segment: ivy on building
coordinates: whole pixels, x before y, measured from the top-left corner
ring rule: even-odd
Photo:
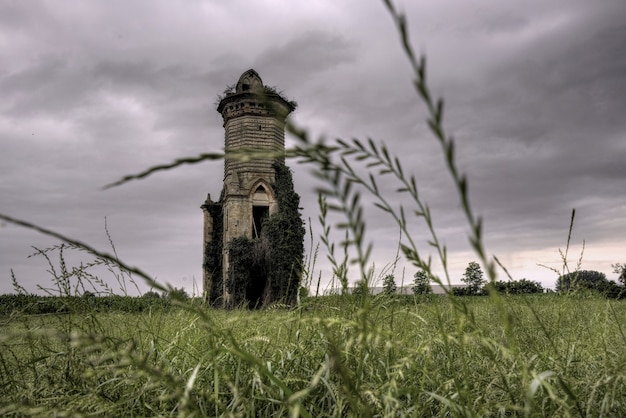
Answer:
[[[279,210],[264,222],[259,245],[263,245],[264,238],[268,240],[269,253],[266,257],[267,269],[267,288],[270,293],[264,303],[272,303],[276,301],[291,304],[295,301],[300,285],[304,251],[304,242],[305,230],[303,221],[300,214],[300,197],[294,190],[291,170],[283,162],[275,162],[273,166],[276,174],[273,186]]]
[[[275,183],[271,185],[274,190],[278,211],[264,221],[260,237],[252,239],[245,237],[239,237],[228,243],[229,261],[229,271],[225,281],[231,293],[231,307],[243,306],[257,308],[278,302],[290,305],[294,303],[300,286],[304,252],[304,242],[305,228],[300,212],[300,197],[294,190],[291,170],[282,162],[275,162],[273,166],[275,173]],[[221,202],[211,206],[207,206],[214,225],[212,241],[206,246],[205,263],[212,273],[212,280],[207,300],[211,305],[220,306],[223,288],[222,267],[223,230],[222,209]]]
[[[237,237],[230,242],[228,250],[229,252],[229,270],[226,284],[231,293],[231,307],[238,307],[244,305],[251,305],[247,299],[248,287],[251,282],[253,277],[254,261],[253,253],[254,247],[254,240],[244,237]]]
[[[218,306],[221,302],[222,291],[223,287],[222,270],[223,229],[223,212],[222,199],[220,196],[220,201],[215,203],[206,204],[204,205],[212,219],[213,230],[211,240],[205,246],[204,263],[203,268],[211,275],[211,279],[209,288],[205,290],[205,298],[208,303],[213,306]]]

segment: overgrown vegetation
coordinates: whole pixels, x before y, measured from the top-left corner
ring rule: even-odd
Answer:
[[[297,107],[298,105],[297,101],[289,99],[282,90],[278,90],[277,86],[271,86],[263,85],[263,94],[270,96],[274,95],[279,97],[294,107]],[[232,84],[227,86],[222,93],[217,95],[215,102],[216,107],[224,98],[234,95],[236,92],[236,84]]]
[[[279,210],[265,221],[260,238],[268,240],[270,251],[268,255],[267,277],[272,298],[266,301],[267,305],[279,301],[289,305],[294,303],[300,287],[301,275],[303,268],[305,227],[300,212],[300,196],[295,192],[291,171],[284,163],[276,161],[273,165],[276,174],[275,182],[272,186],[275,192]]]
[[[275,172],[275,183],[271,185],[275,192],[278,211],[264,221],[260,237],[252,239],[241,237],[234,239],[229,246],[229,265],[228,286],[232,293],[234,307],[243,305],[254,308],[270,305],[277,302],[291,306],[295,301],[299,290],[303,266],[305,229],[299,210],[300,197],[294,190],[291,170],[283,163],[278,161],[273,164]]]
[[[504,281],[498,280],[493,283],[493,287],[497,292],[507,294],[514,295],[529,294],[544,293],[544,288],[539,282],[526,279],[521,279],[519,280],[514,280]]]
[[[9,316],[29,315],[85,313],[110,312],[119,312],[132,313],[148,311],[152,309],[168,309],[172,305],[169,298],[137,297],[114,295],[97,297],[83,296],[45,296],[26,294],[8,294],[0,296],[0,315]]]
[[[207,303],[211,306],[221,306],[222,301],[223,277],[222,270],[223,266],[222,261],[223,257],[222,253],[223,245],[223,205],[222,207],[223,195],[218,202],[205,203],[202,207],[206,209],[212,220],[212,236],[208,243],[205,243],[204,250],[203,268],[211,277],[210,283],[205,283],[204,296]]]
[[[513,416],[622,416],[626,371],[626,342],[620,326],[626,307],[597,297],[576,297],[548,294],[538,296],[504,297],[505,313],[515,319],[514,331],[509,336],[501,325],[499,310],[488,298],[467,298],[462,301],[475,317],[471,323],[459,322],[449,297],[433,297],[427,302],[409,296],[388,302],[376,298],[365,313],[353,297],[315,298],[293,311],[211,311],[183,309],[153,309],[139,313],[78,311],[72,315],[17,315],[0,317],[0,413],[4,415],[39,415],[89,414],[113,416],[157,416],[174,414],[185,416],[348,416],[497,416],[504,413]]]
[[[438,240],[429,206],[421,199],[414,177],[404,173],[401,162],[386,146],[370,141],[338,141],[329,146],[309,139],[307,132],[292,125],[289,129],[301,142],[287,154],[312,164],[322,182],[320,204],[322,221],[329,210],[345,217],[335,227],[345,234],[343,259],[336,254],[325,224],[322,239],[342,288],[350,265],[358,270],[360,295],[301,299],[294,310],[220,311],[194,305],[172,292],[172,310],[151,309],[137,314],[71,310],[67,314],[39,315],[11,314],[0,321],[0,415],[206,416],[397,416],[626,416],[626,335],[622,324],[626,309],[623,301],[605,299],[598,294],[574,291],[557,294],[513,296],[490,291],[486,297],[459,297],[450,290],[446,246]],[[371,245],[365,239],[366,224],[359,195],[366,192],[402,231],[400,246],[405,257],[420,272],[420,282],[440,284],[447,293],[443,296],[388,298],[372,298],[369,293]],[[470,230],[469,238],[478,263],[467,272],[468,284],[482,282],[484,269],[488,289],[497,288],[495,265],[483,246],[481,221],[472,211],[466,179],[456,165],[453,140],[444,132],[443,101],[432,97],[427,84],[425,58],[418,59],[411,48],[404,16],[386,1],[415,76],[414,85],[429,114],[427,123],[440,144]],[[2,215],[5,220],[54,236],[115,265],[128,277],[143,277],[155,291],[172,291],[138,269],[76,241],[28,223]],[[411,208],[398,207],[377,185],[378,176],[387,176],[400,184],[398,189],[413,199]],[[98,278],[81,275],[58,275],[59,297],[73,296],[80,285]],[[208,154],[149,169],[139,175],[125,177],[122,182],[183,164],[217,158],[224,155]],[[417,241],[423,239],[436,253],[444,273],[440,276],[434,274],[430,255],[418,251]],[[420,238],[411,232],[406,213],[424,222],[430,236]],[[255,251],[242,245],[240,256],[255,262]],[[362,163],[367,170],[364,176],[354,166]],[[295,267],[286,263],[280,269],[285,273]],[[98,300],[96,293],[80,300]]]

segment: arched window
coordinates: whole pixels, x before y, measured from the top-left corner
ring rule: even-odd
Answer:
[[[256,205],[265,205],[269,206],[269,197],[267,192],[263,185],[259,185],[256,189],[253,195],[253,204]]]

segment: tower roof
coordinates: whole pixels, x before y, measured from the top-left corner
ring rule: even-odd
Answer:
[[[258,74],[254,69],[249,69],[242,74],[239,79],[236,85],[235,92],[238,93],[248,92],[257,93],[262,93],[264,88],[262,80]]]
[[[279,115],[283,118],[293,111],[297,105],[294,101],[290,101],[287,99],[273,87],[265,87],[258,73],[253,69],[249,69],[241,75],[235,87],[234,91],[229,91],[225,92],[225,97],[219,95],[220,101],[217,107],[217,111],[224,117],[224,121],[231,118],[246,115],[270,115],[274,116]]]

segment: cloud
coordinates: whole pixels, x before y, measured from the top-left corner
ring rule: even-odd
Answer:
[[[332,70],[338,66],[352,62],[356,59],[356,46],[342,37],[328,32],[318,31],[309,31],[299,34],[276,46],[271,46],[260,54],[255,60],[255,66],[265,73],[269,73],[275,78],[281,81],[281,86],[288,90],[296,84],[305,83],[312,77],[324,77],[323,73]]]
[[[266,82],[300,103],[293,120],[310,130],[313,140],[324,133],[329,142],[337,137],[382,140],[400,158],[407,173],[415,174],[422,197],[432,206],[435,224],[450,249],[451,266],[462,270],[471,257],[464,233],[468,230],[439,145],[427,128],[425,109],[412,84],[413,76],[383,3],[321,1],[304,3],[271,1],[194,2],[65,2],[57,4],[36,1],[0,3],[0,181],[0,212],[20,216],[105,248],[109,245],[101,226],[106,215],[121,257],[181,286],[183,277],[201,276],[201,203],[209,192],[215,197],[222,188],[223,167],[219,161],[162,173],[103,192],[100,187],[131,173],[184,156],[223,149],[222,117],[215,111],[215,98],[244,71],[254,67]],[[572,207],[578,208],[574,239],[602,249],[618,248],[624,229],[623,162],[626,158],[626,121],[623,117],[626,93],[626,10],[622,0],[527,2],[521,5],[480,0],[462,4],[444,0],[436,2],[410,2],[404,5],[415,50],[428,56],[428,79],[434,95],[445,97],[445,128],[456,140],[459,169],[469,176],[470,197],[478,214],[484,216],[488,248],[523,271],[542,251],[553,256],[563,243]],[[31,244],[49,246],[50,240],[9,225],[0,229],[0,275],[6,275],[12,265],[27,284],[35,283],[43,270],[26,259]],[[370,233],[380,250],[373,256],[379,266],[395,254],[396,227],[363,197]],[[308,167],[292,163],[305,215],[316,223],[316,195]],[[376,179],[395,204],[413,204],[394,192],[398,185],[385,177]],[[593,254],[589,268],[602,269],[603,258]],[[421,226],[415,225],[416,237],[427,237]]]

